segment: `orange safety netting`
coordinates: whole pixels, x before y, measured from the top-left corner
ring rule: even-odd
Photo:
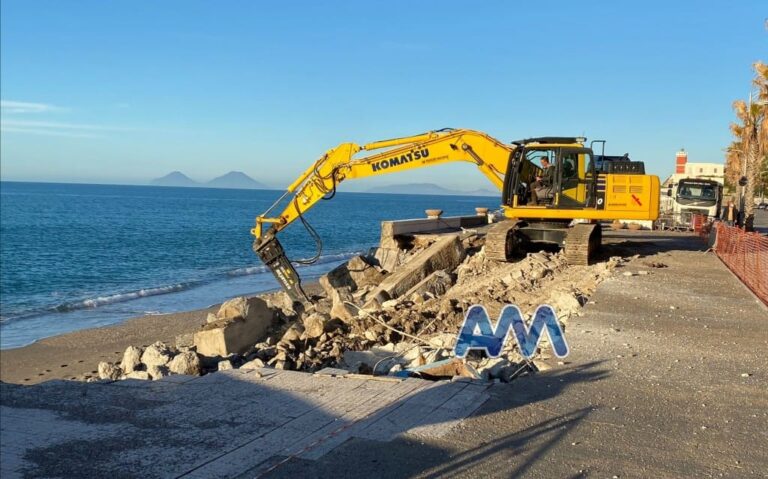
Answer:
[[[716,238],[714,250],[720,258],[737,277],[764,302],[768,305],[768,238],[758,233],[744,232],[741,228],[727,226],[718,222],[715,226],[716,232]]]

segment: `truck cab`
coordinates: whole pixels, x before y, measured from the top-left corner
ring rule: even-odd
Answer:
[[[692,216],[698,214],[706,217],[712,219],[716,218],[719,214],[722,201],[722,195],[723,187],[719,182],[712,180],[689,178],[679,180],[674,189],[674,196],[673,211],[675,218],[675,222],[680,225],[690,227],[692,223]],[[672,189],[670,188],[667,195],[672,196]]]

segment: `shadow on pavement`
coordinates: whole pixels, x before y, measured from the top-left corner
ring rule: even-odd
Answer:
[[[429,435],[430,428],[453,418],[459,419],[477,408],[487,397],[465,396],[474,388],[486,394],[481,386],[463,383],[410,381],[398,383],[353,379],[323,378],[302,373],[278,374],[270,378],[270,370],[262,370],[265,377],[234,372],[212,374],[186,383],[126,381],[111,384],[52,381],[32,386],[0,384],[2,417],[2,476],[43,477],[188,477],[234,477],[245,472],[247,477],[257,477],[279,462],[279,466],[270,471],[269,477],[340,477],[344,476],[403,477],[425,472],[431,477],[465,472],[491,455],[517,451],[536,436],[547,435],[547,441],[513,467],[520,473],[562,437],[559,432],[582,419],[589,411],[575,410],[456,454],[446,448],[399,437],[415,427]],[[474,414],[479,417],[552,397],[575,382],[600,380],[605,375],[591,364],[553,374],[543,374],[509,385],[497,384],[490,394],[494,397]],[[316,448],[331,448],[335,440],[341,446],[315,460],[299,459],[300,455]],[[414,393],[389,402],[380,400],[401,387],[404,391],[417,385]],[[347,436],[337,434],[340,428],[349,427]],[[370,454],[371,462],[356,459]],[[465,404],[458,406],[462,393]],[[412,446],[398,447],[404,441]]]
[[[541,402],[560,394],[569,386],[581,382],[598,381],[608,376],[608,370],[598,368],[602,362],[593,362],[556,372],[547,373],[519,380],[511,384],[500,384],[493,387],[491,399],[462,424],[455,436],[461,437],[460,441],[425,440],[409,435],[390,442],[382,442],[353,438],[315,462],[299,458],[273,458],[274,463],[282,462],[280,466],[260,477],[273,478],[318,477],[362,477],[371,478],[412,477],[416,476],[429,478],[467,476],[487,477],[491,470],[494,477],[518,477],[530,469],[576,425],[589,415],[591,408],[581,408],[570,411],[547,414],[547,418],[531,424],[528,416],[520,425],[508,424],[499,427],[497,413]],[[246,477],[257,477],[258,468],[254,468]]]
[[[708,247],[707,243],[694,233],[661,232],[655,231],[617,231],[609,229],[603,229],[603,244],[596,258],[601,261],[606,260],[612,256],[629,257],[638,254],[642,257],[673,251],[706,251]]]

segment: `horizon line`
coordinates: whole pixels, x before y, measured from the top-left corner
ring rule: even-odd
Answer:
[[[249,188],[227,187],[211,187],[204,184],[183,186],[163,185],[156,185],[144,183],[104,183],[98,182],[92,183],[77,181],[54,181],[36,180],[32,181],[26,180],[9,180],[0,178],[0,183],[49,184],[71,185],[92,186],[132,186],[158,188],[210,189],[221,190],[234,190],[251,191],[255,190],[264,191],[273,191],[282,192],[287,190],[273,187],[267,187],[261,188],[255,187]],[[432,193],[411,193],[389,192],[353,191],[341,191],[338,193],[347,194],[376,194],[399,195],[440,196],[461,196],[494,198],[490,195],[464,194],[468,192],[455,190],[455,193],[446,194]],[[408,184],[394,184],[381,187],[399,186]],[[483,190],[481,188],[469,191],[474,191]],[[496,193],[491,190],[488,190],[489,193]],[[437,186],[433,184],[428,183],[426,184]]]

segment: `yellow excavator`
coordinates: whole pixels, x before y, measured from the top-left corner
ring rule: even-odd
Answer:
[[[504,143],[482,132],[464,129],[443,129],[413,136],[374,142],[363,145],[344,143],[328,151],[295,180],[281,197],[263,214],[257,217],[255,226],[251,231],[255,238],[253,248],[294,302],[307,302],[300,278],[277,238],[277,234],[298,219],[320,245],[319,237],[302,215],[320,200],[332,198],[339,183],[346,180],[394,173],[459,161],[473,163],[501,192],[501,206],[506,220],[491,224],[486,234],[485,251],[488,258],[508,262],[526,242],[556,244],[563,248],[567,261],[572,264],[587,264],[601,242],[600,220],[655,220],[659,213],[659,177],[645,174],[644,163],[633,161],[601,161],[604,155],[595,155],[583,137],[539,137]],[[291,194],[292,198],[278,217],[267,216]]]

